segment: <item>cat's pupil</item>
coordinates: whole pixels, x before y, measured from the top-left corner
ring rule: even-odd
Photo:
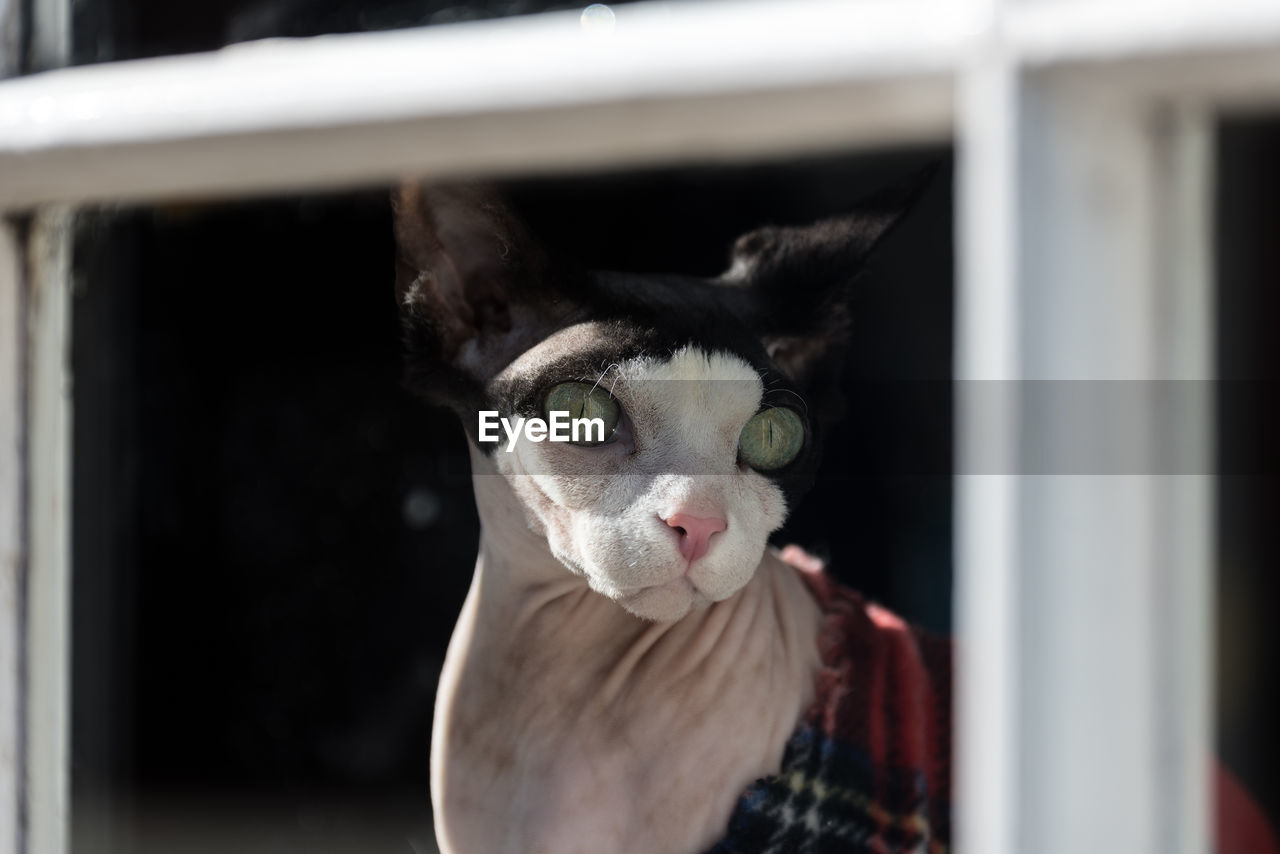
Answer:
[[[770,471],[784,467],[797,457],[804,444],[805,434],[802,420],[796,412],[788,408],[776,407],[759,412],[749,420],[741,432],[739,440],[739,456],[744,463],[760,471]]]
[[[607,390],[596,385],[582,382],[565,382],[552,387],[545,400],[545,410],[548,414],[552,412],[569,412],[569,419],[600,419],[604,424],[604,441],[578,441],[573,443],[584,446],[593,446],[606,443],[611,439],[616,431],[621,418],[621,408]]]

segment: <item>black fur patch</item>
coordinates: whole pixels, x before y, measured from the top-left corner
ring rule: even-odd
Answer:
[[[801,414],[809,434],[803,451],[793,463],[772,475],[793,503],[813,481],[825,425],[838,416],[838,374],[854,282],[871,252],[913,204],[928,179],[928,175],[869,199],[862,211],[800,227],[765,227],[742,236],[733,247],[729,271],[713,279],[668,274],[586,273],[570,259],[549,259],[493,191],[482,188],[405,186],[396,195],[396,233],[400,251],[397,280],[407,353],[407,383],[413,390],[458,412],[474,442],[477,410],[494,409],[507,416],[540,416],[543,396],[552,383],[570,380],[596,381],[613,362],[641,356],[664,358],[687,346],[736,355],[757,370],[766,388],[765,405],[787,405]],[[522,351],[560,330],[588,320],[604,324],[608,332],[584,351],[569,353],[534,376],[494,379]]]

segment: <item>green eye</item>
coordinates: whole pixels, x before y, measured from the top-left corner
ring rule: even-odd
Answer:
[[[742,462],[760,471],[769,471],[781,468],[794,460],[803,446],[805,437],[804,427],[800,417],[793,409],[778,407],[764,410],[751,418],[742,429],[739,439],[739,456]]]
[[[545,407],[549,420],[551,412],[568,412],[571,424],[567,429],[573,444],[585,446],[595,446],[608,442],[617,429],[621,414],[621,408],[605,388],[583,382],[567,382],[556,385],[548,392]],[[571,421],[582,419],[600,419],[604,426],[602,439],[598,428],[582,424],[575,430]]]

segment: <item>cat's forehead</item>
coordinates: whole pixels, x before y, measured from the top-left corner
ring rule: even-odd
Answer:
[[[592,293],[589,298],[587,311],[594,319],[621,318],[646,331],[651,337],[664,340],[673,352],[686,344],[694,344],[707,351],[731,352],[760,369],[767,362],[760,338],[742,319],[751,311],[749,294],[741,288],[689,276],[640,274],[597,271],[591,278]]]
[[[736,444],[736,437],[742,423],[757,411],[762,400],[764,385],[758,373],[740,357],[728,352],[710,351],[690,345],[664,356],[640,357],[622,362],[616,370],[622,395],[628,398],[633,408],[661,419],[674,418],[681,422],[701,422],[720,425],[728,431],[728,438]]]
[[[681,276],[594,272],[565,304],[574,306],[562,313],[542,339],[518,355],[494,377],[491,390],[544,380],[572,378],[594,381],[610,370],[615,379],[620,366],[657,365],[690,348],[707,353],[731,354],[738,364],[734,379],[763,379],[770,384],[784,381],[769,359],[761,340],[741,321],[741,295],[736,288],[719,286],[702,279]],[[691,370],[692,361],[680,361],[686,372]]]
[[[762,388],[761,377],[745,360],[727,352],[711,351],[695,346],[686,346],[665,357],[642,357],[630,360],[620,368],[623,378],[631,382],[741,382],[758,393]]]
[[[576,380],[597,383],[612,391],[661,384],[668,395],[703,394],[712,385],[737,404],[731,408],[753,410],[760,402],[764,385],[760,372],[738,354],[688,343],[677,346],[648,330],[620,322],[585,321],[562,328],[520,355],[495,378],[490,388],[511,403],[518,405],[553,383]]]
[[[572,324],[551,334],[519,355],[496,376],[491,384],[494,388],[509,389],[540,385],[548,379],[593,379],[615,364],[641,356],[653,345],[643,330],[627,324],[596,321],[585,321]]]

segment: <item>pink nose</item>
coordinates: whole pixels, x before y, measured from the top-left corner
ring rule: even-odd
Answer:
[[[683,557],[691,563],[703,556],[709,549],[712,536],[727,529],[727,523],[725,519],[717,517],[699,517],[683,513],[676,513],[663,520],[680,534],[679,549]]]

